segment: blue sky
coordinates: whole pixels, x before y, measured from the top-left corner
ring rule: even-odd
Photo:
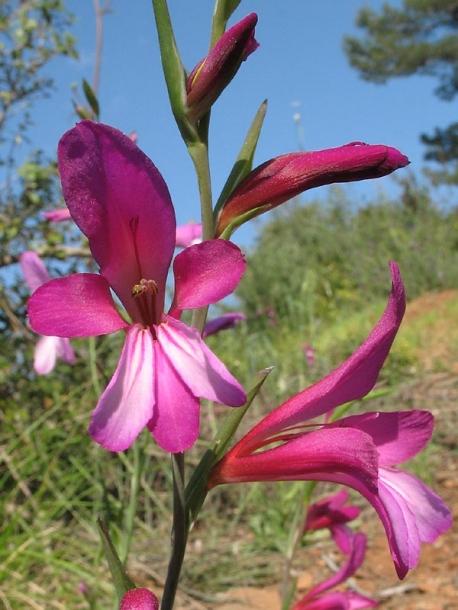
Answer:
[[[298,132],[292,116],[300,112],[305,148],[311,150],[337,146],[355,140],[396,146],[411,159],[413,172],[420,174],[423,164],[419,133],[432,131],[435,126],[444,126],[456,119],[454,103],[441,102],[432,94],[437,81],[424,76],[394,80],[383,86],[365,83],[349,65],[342,49],[343,35],[357,32],[354,24],[357,11],[365,4],[379,10],[382,1],[338,0],[243,0],[229,24],[254,11],[260,16],[255,35],[261,46],[242,66],[237,76],[213,107],[211,132],[211,161],[214,195],[216,199],[241,145],[247,129],[260,103],[268,98],[268,112],[255,159],[255,165],[275,156],[299,149]],[[178,223],[199,219],[198,194],[192,167],[168,106],[150,0],[113,0],[111,13],[106,16],[100,92],[101,120],[126,132],[137,131],[140,146],[152,159],[166,179],[176,208]],[[92,0],[68,0],[67,5],[76,16],[75,31],[81,60],[62,59],[55,62],[49,71],[55,79],[57,89],[52,97],[37,104],[34,116],[37,123],[32,136],[35,144],[52,154],[59,138],[75,121],[70,100],[72,83],[80,83],[82,78],[92,81],[95,40],[95,22]],[[190,70],[207,52],[213,0],[169,0],[169,6],[183,63]],[[348,196],[358,201],[374,198],[382,191],[395,195],[399,192],[392,178],[344,186]],[[238,241],[249,242],[253,235],[253,228],[242,230]],[[305,195],[304,199],[326,194],[323,188]],[[400,6],[400,0],[391,0],[391,5]]]

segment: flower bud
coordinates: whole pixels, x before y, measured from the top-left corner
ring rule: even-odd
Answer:
[[[187,96],[188,118],[192,121],[196,122],[209,111],[213,104],[235,75],[241,64],[259,45],[254,37],[254,32],[257,21],[257,15],[252,13],[226,31],[216,43],[205,58],[198,63],[189,76],[187,83]]]
[[[230,224],[234,223],[235,227],[243,222],[283,203],[304,191],[319,186],[381,177],[409,164],[408,158],[394,148],[383,145],[369,145],[359,142],[354,142],[340,147],[318,151],[292,153],[277,157],[261,165],[252,171],[239,183],[223,206],[218,220],[216,236],[220,236]]]
[[[145,588],[135,588],[126,592],[121,602],[120,610],[158,610],[159,604],[157,597],[152,592]]]
[[[207,322],[206,323],[203,332],[203,337],[205,338],[211,335],[218,333],[223,330],[235,328],[239,322],[246,319],[246,315],[241,312],[229,312]]]

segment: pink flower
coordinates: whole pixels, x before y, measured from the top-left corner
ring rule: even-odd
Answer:
[[[67,207],[62,209],[58,209],[51,211],[43,213],[44,218],[51,222],[57,223],[69,220],[71,220],[70,212]]]
[[[244,222],[289,200],[304,191],[313,188],[334,183],[357,181],[385,176],[409,163],[407,158],[395,149],[384,145],[369,145],[359,142],[354,142],[343,146],[320,151],[292,153],[277,157],[260,165],[248,174],[237,186],[223,206],[217,224],[216,236],[220,236],[231,223],[236,227]]]
[[[186,248],[190,246],[202,242],[202,223],[190,223],[176,227],[176,248]]]
[[[242,62],[260,46],[254,38],[254,33],[258,15],[251,13],[224,33],[204,59],[199,62],[188,77],[187,86],[187,97],[188,115],[191,120],[197,121],[209,111],[211,107],[236,74]]]
[[[328,528],[336,544],[343,553],[349,553],[351,548],[351,543],[353,536],[353,531],[345,524],[357,518],[360,512],[358,507],[350,505],[344,506],[349,498],[348,490],[342,490],[324,499],[310,505],[308,509],[304,528],[304,532],[318,530]]]
[[[203,333],[203,337],[207,337],[213,334],[215,334],[223,330],[234,328],[239,322],[246,319],[245,313],[237,312],[230,312],[216,318],[207,322],[205,325]]]
[[[344,418],[329,425],[330,429],[343,428],[357,430],[370,436],[377,449],[378,461],[378,484],[376,490],[372,489],[357,478],[344,482],[358,491],[369,501],[376,510],[386,530],[391,554],[399,577],[403,578],[418,562],[421,542],[434,543],[439,536],[450,528],[452,523],[450,511],[440,498],[421,481],[410,473],[392,468],[392,466],[407,461],[422,451],[431,438],[434,423],[432,414],[426,411],[413,410],[404,412],[384,413],[370,413]]]
[[[117,370],[99,400],[91,420],[89,432],[96,441],[109,450],[121,451],[129,447],[146,425],[162,448],[171,452],[181,452],[192,446],[199,432],[199,396],[236,407],[245,403],[245,393],[240,385],[204,343],[197,331],[180,321],[181,310],[204,307],[230,294],[239,282],[245,268],[245,259],[237,246],[222,240],[211,240],[186,249],[174,259],[175,294],[168,314],[164,313],[166,280],[175,245],[175,214],[166,185],[156,167],[130,139],[114,128],[84,120],[63,136],[58,146],[58,160],[64,195],[73,219],[88,239],[93,256],[100,268],[100,274],[82,273],[53,280],[38,289],[29,301],[28,311],[32,328],[37,332],[65,337],[82,337],[106,334],[122,330],[127,334]],[[125,309],[130,321],[121,316],[110,290],[116,294]]]
[[[132,589],[126,592],[121,602],[120,610],[159,610],[159,603],[157,597],[152,592],[145,588],[135,588],[137,589]]]
[[[294,606],[292,610],[352,610],[375,607],[379,604],[374,600],[358,594],[352,591],[325,593],[328,590],[340,584],[349,578],[355,573],[362,563],[364,559],[366,550],[366,538],[363,533],[358,533],[353,537],[351,550],[346,562],[338,572],[312,589]]]
[[[35,347],[34,354],[34,369],[38,375],[46,375],[54,369],[57,357],[70,364],[75,364],[75,354],[68,338],[64,338],[55,336],[41,336]],[[30,290],[33,292],[51,279],[42,261],[36,252],[32,251],[26,251],[20,255],[19,261],[24,278]]]
[[[403,578],[409,570],[417,564],[421,542],[432,542],[451,525],[450,511],[438,496],[412,475],[390,467],[413,457],[422,450],[429,440],[433,426],[432,414],[421,411],[390,413],[374,413],[344,418],[330,424],[305,424],[310,420],[340,405],[364,397],[373,387],[399,327],[405,310],[404,289],[397,266],[391,262],[393,285],[390,298],[384,313],[373,331],[360,347],[342,365],[316,384],[294,396],[270,413],[236,444],[213,469],[209,479],[209,487],[232,482],[294,480],[319,480],[339,483],[354,488],[367,498],[378,512],[386,531],[391,552],[399,578]]]

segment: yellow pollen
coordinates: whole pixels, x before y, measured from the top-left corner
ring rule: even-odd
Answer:
[[[153,280],[141,279],[139,283],[135,285],[132,290],[132,297],[136,298],[148,293],[157,294],[158,290],[157,282]]]

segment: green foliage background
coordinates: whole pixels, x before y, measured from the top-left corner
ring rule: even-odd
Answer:
[[[312,323],[315,318],[330,320],[348,310],[360,309],[385,295],[389,279],[388,262],[393,259],[400,267],[406,288],[407,298],[411,300],[428,291],[437,291],[458,286],[458,211],[456,207],[444,210],[435,205],[427,192],[408,179],[403,186],[404,191],[398,202],[382,196],[376,202],[359,206],[347,200],[344,191],[336,187],[327,200],[317,200],[307,205],[290,203],[279,210],[271,221],[266,222],[254,246],[248,253],[248,269],[237,293],[251,318],[259,318],[259,313],[267,308],[274,311],[278,319],[294,320],[295,309],[300,308],[296,315],[297,324]]]

